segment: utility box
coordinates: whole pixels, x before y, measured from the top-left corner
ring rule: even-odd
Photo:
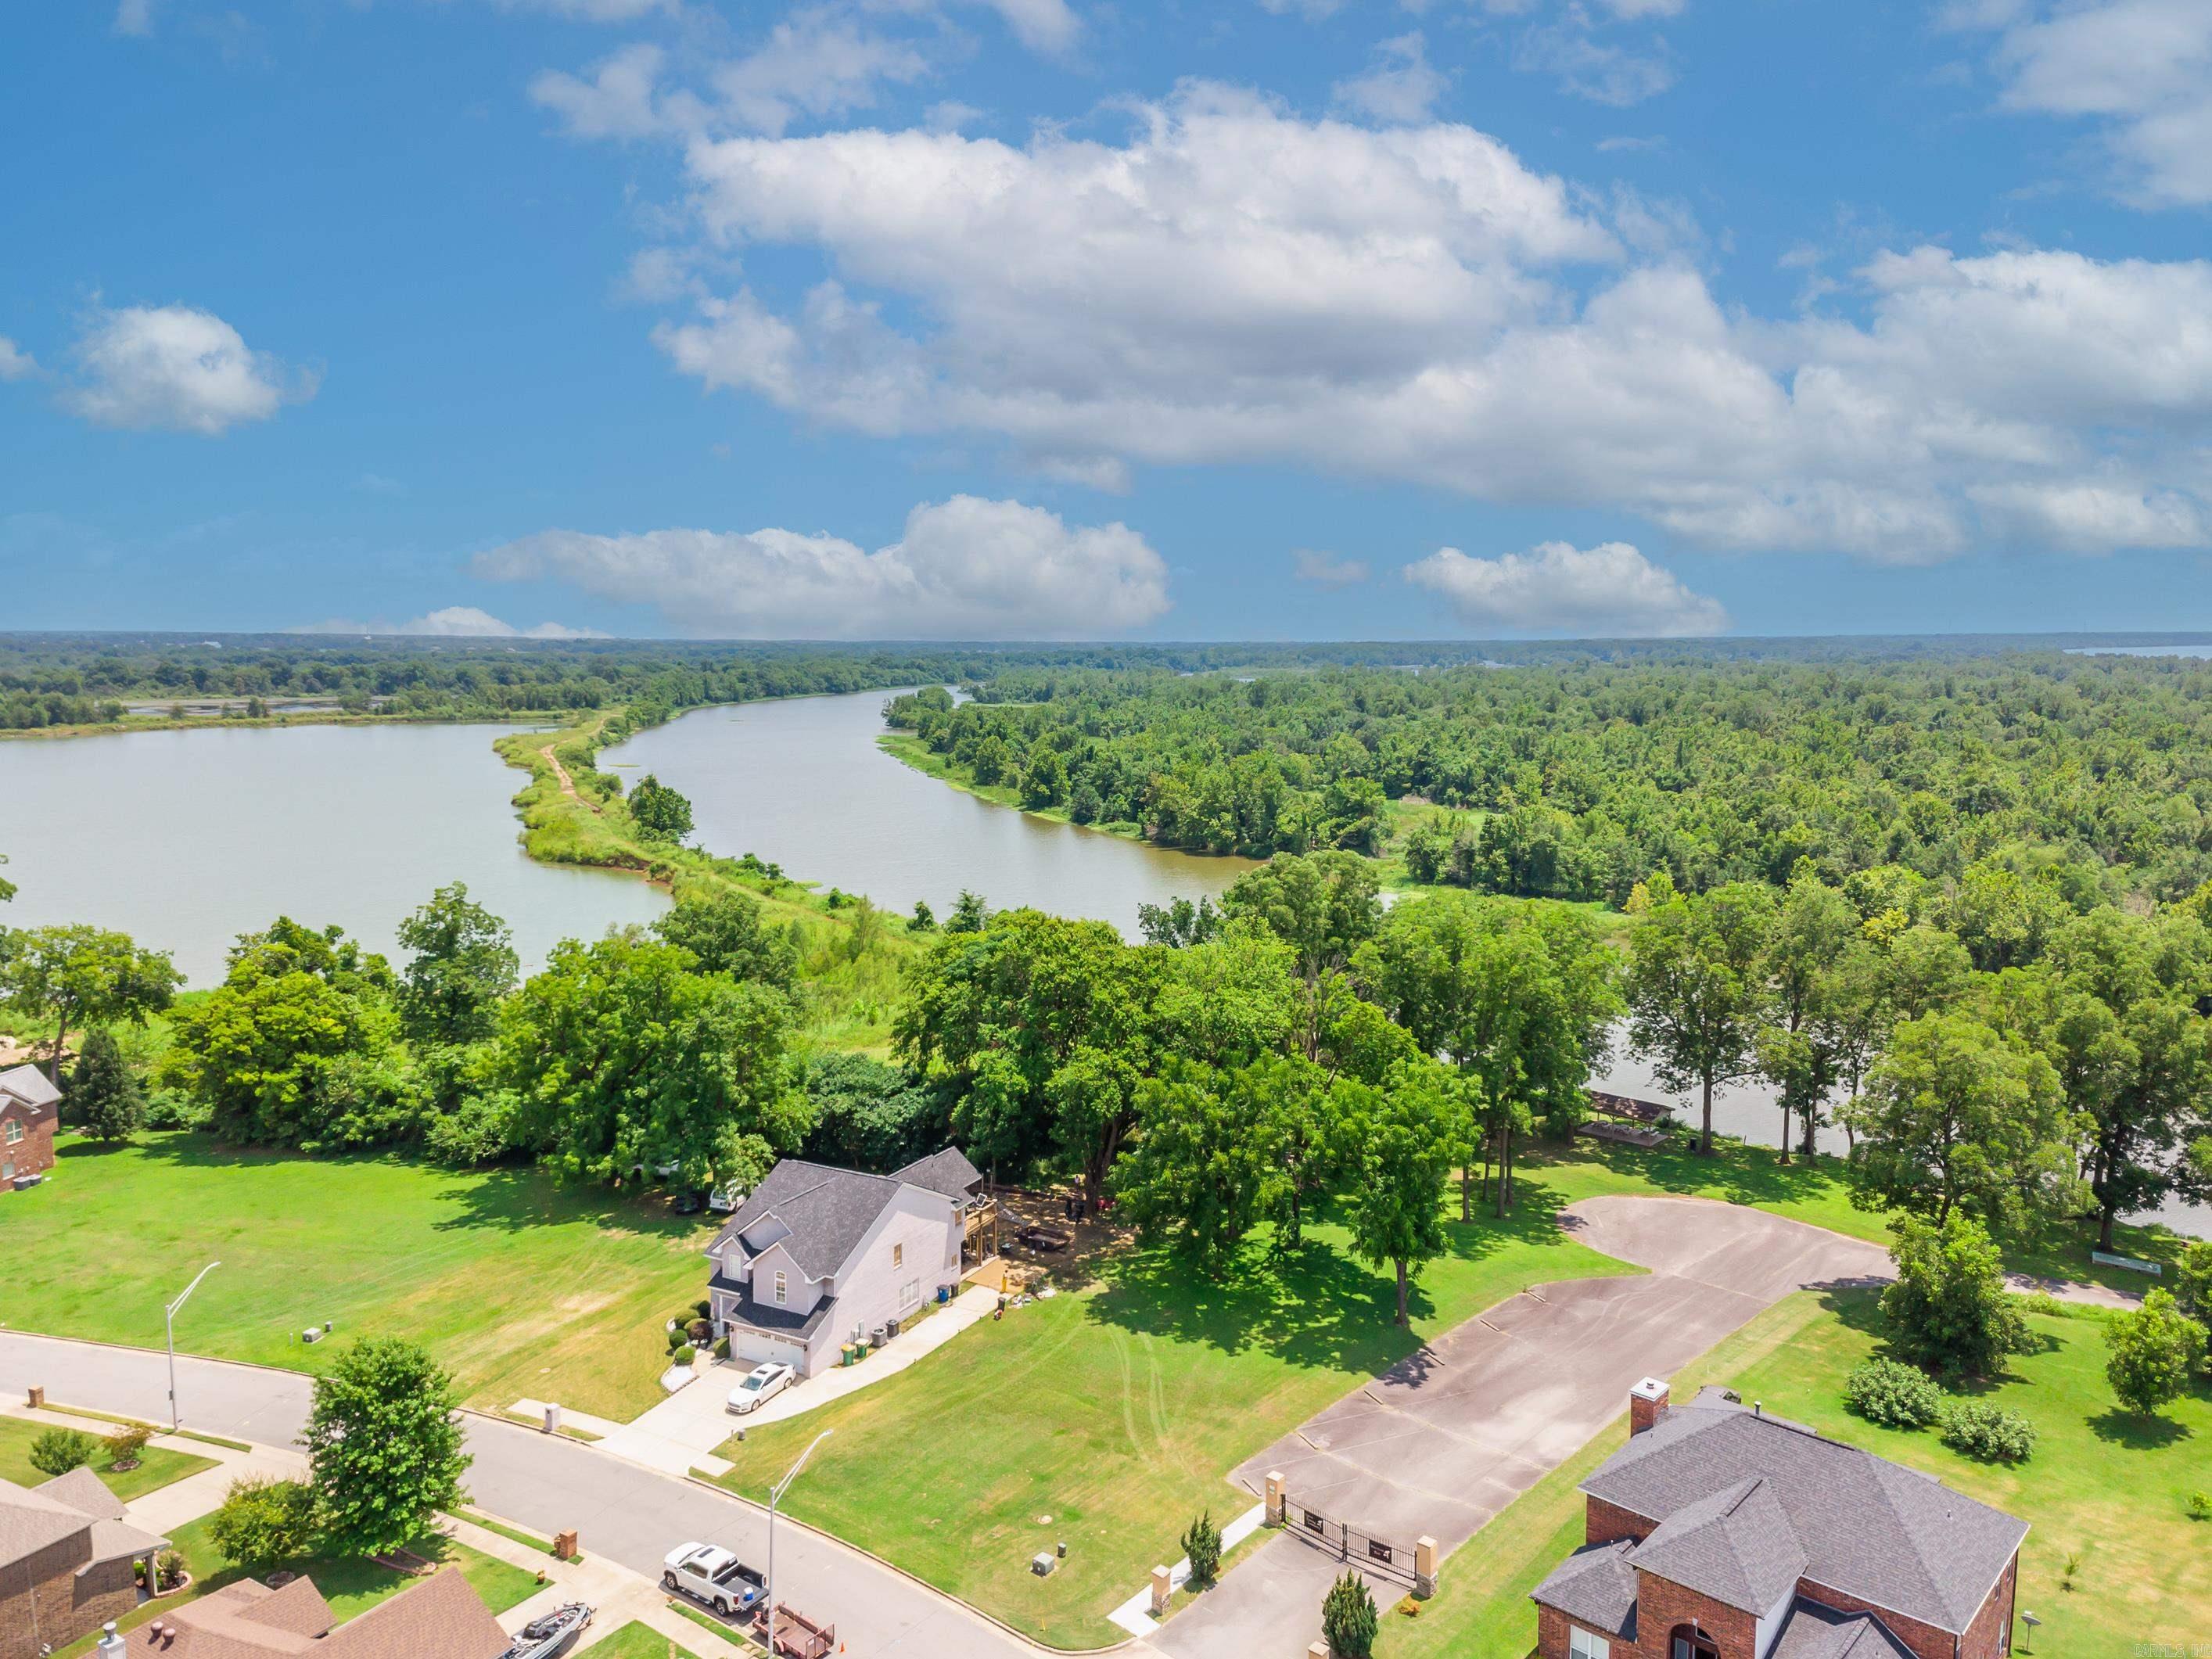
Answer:
[[[544,1406],[543,1432],[551,1434],[558,1432],[561,1427],[562,1417],[562,1408],[556,1403],[549,1403]]]
[[[1051,1551],[1041,1551],[1032,1557],[1031,1570],[1034,1574],[1041,1577],[1049,1576],[1055,1569],[1058,1564],[1058,1559]]]

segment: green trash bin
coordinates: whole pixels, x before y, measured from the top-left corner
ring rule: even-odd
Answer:
[[[849,1366],[856,1362],[855,1345],[848,1341],[841,1346],[841,1365]]]

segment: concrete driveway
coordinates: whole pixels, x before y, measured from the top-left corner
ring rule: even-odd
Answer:
[[[1428,1534],[1448,1553],[1625,1411],[1628,1389],[1646,1374],[1666,1377],[1793,1290],[1813,1285],[1881,1281],[1891,1271],[1882,1248],[1760,1212],[1700,1200],[1620,1196],[1589,1200],[1561,1213],[1562,1224],[1591,1248],[1652,1270],[1648,1276],[1577,1280],[1537,1287],[1453,1329],[1238,1468],[1233,1479],[1258,1493],[1270,1469],[1284,1473],[1291,1502],[1401,1546]],[[1345,1563],[1285,1531],[1150,1638],[1156,1648],[1182,1659],[1233,1655],[1292,1659],[1317,1636],[1321,1597]],[[1405,1594],[1404,1585],[1376,1578],[1376,1598],[1386,1606]]]

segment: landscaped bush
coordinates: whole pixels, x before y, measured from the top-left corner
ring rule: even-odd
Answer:
[[[1188,1584],[1194,1589],[1204,1590],[1217,1581],[1222,1552],[1220,1530],[1212,1522],[1209,1510],[1201,1513],[1186,1531],[1181,1541],[1190,1565]]]
[[[689,1340],[694,1347],[706,1346],[712,1335],[712,1325],[710,1321],[703,1317],[690,1322],[686,1333]]]
[[[90,1434],[73,1429],[56,1428],[41,1432],[33,1441],[28,1455],[33,1468],[50,1477],[58,1477],[74,1469],[89,1465],[100,1450],[101,1443]]]
[[[716,1340],[713,1346],[713,1353],[718,1360],[727,1360],[730,1357],[730,1340],[726,1336]]]
[[[1322,1612],[1322,1631],[1334,1659],[1370,1659],[1379,1623],[1376,1607],[1369,1587],[1358,1573],[1348,1571],[1334,1583],[1325,1599]]]
[[[177,1588],[185,1581],[188,1570],[185,1558],[177,1551],[171,1549],[161,1552],[155,1559],[156,1593],[166,1593]]]
[[[1942,1392],[1933,1380],[1917,1368],[1876,1357],[1856,1367],[1846,1380],[1844,1402],[1850,1410],[1869,1421],[1895,1429],[1918,1430],[1936,1421],[1942,1407]]]
[[[2038,1434],[2033,1424],[2022,1415],[1988,1403],[1970,1401],[1955,1403],[1943,1410],[1939,1433],[1944,1443],[1968,1456],[1984,1462],[2015,1463],[2026,1461],[2032,1453]]]
[[[678,1367],[690,1367],[693,1363],[696,1351],[687,1343],[676,1348],[672,1354],[672,1364]]]
[[[215,1546],[233,1559],[256,1568],[301,1556],[307,1551],[313,1539],[314,1498],[313,1488],[305,1481],[247,1477],[233,1480],[221,1505],[209,1521],[209,1534]]]
[[[710,1319],[712,1316],[712,1308],[711,1300],[702,1299],[694,1304],[696,1317],[702,1320]]]

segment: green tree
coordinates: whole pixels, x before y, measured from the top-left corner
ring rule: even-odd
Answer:
[[[809,1159],[885,1174],[945,1146],[950,1137],[951,1102],[945,1091],[873,1058],[857,1054],[834,1052],[816,1056],[805,1066],[804,1085],[811,1121],[802,1152]]]
[[[27,1456],[35,1470],[56,1479],[78,1468],[88,1467],[100,1450],[100,1442],[87,1431],[72,1429],[53,1428],[43,1431],[33,1438]]]
[[[1891,1256],[1897,1267],[1897,1280],[1882,1293],[1881,1304],[1895,1349],[1915,1363],[1950,1372],[1986,1376],[1996,1373],[2006,1355],[2019,1350],[2026,1340],[2026,1328],[2004,1274],[2001,1255],[1984,1227],[1963,1213],[1954,1213],[1938,1224],[1907,1215],[1895,1221]]]
[[[909,927],[915,932],[927,932],[935,930],[936,921],[933,912],[926,901],[917,899],[909,920]]]
[[[758,981],[789,994],[796,990],[800,951],[792,927],[766,922],[763,905],[748,895],[720,888],[702,896],[686,896],[655,922],[653,930],[666,941],[690,951],[700,972],[726,975],[733,979]]]
[[[1249,919],[1262,924],[1292,948],[1297,971],[1310,987],[1316,986],[1323,975],[1342,969],[1362,943],[1374,935],[1380,914],[1377,879],[1372,860],[1346,851],[1279,855],[1239,878],[1224,894],[1221,908],[1224,917]]]
[[[1322,1620],[1323,1633],[1333,1659],[1370,1659],[1379,1628],[1378,1613],[1371,1590],[1358,1572],[1348,1570],[1333,1583],[1324,1599]]]
[[[1221,1277],[1260,1215],[1260,1200],[1271,1172],[1256,1120],[1263,1099],[1257,1090],[1238,1086],[1239,1073],[1224,1076],[1210,1067],[1176,1060],[1163,1077],[1143,1079],[1137,1086],[1132,1142],[1113,1170],[1112,1185],[1122,1213],[1146,1238],[1164,1238],[1209,1275]]]
[[[955,906],[944,927],[949,933],[980,933],[983,929],[990,915],[981,896],[963,888],[957,896]]]
[[[2076,1134],[2056,1073],[2044,1055],[2014,1046],[1990,1026],[1962,1014],[1937,1014],[1898,1025],[1887,1055],[1872,1069],[1863,1096],[1848,1109],[1856,1133],[1850,1169],[1858,1200],[1870,1206],[1896,1208],[1943,1222],[1958,1208],[2000,1232],[2031,1237],[2051,1220],[2079,1211],[2082,1192],[2075,1174]]]
[[[308,1481],[247,1475],[232,1480],[222,1504],[206,1522],[210,1540],[228,1559],[258,1570],[308,1554],[315,1542],[315,1489]]]
[[[71,1072],[65,1102],[72,1118],[89,1136],[105,1142],[128,1141],[143,1127],[147,1103],[143,1088],[110,1027],[99,1026],[88,1032],[80,1059]]]
[[[149,1015],[165,1010],[182,978],[166,953],[139,948],[127,934],[82,923],[9,931],[0,940],[0,1001],[34,1021],[53,1024],[47,1066],[58,1077],[69,1033],[91,1025],[143,1024]]]
[[[1780,904],[1766,947],[1767,1008],[1754,1041],[1759,1073],[1775,1086],[1783,1118],[1779,1155],[1789,1161],[1794,1133],[1808,1158],[1814,1151],[1821,1110],[1828,1097],[1846,1073],[1858,1033],[1851,994],[1863,978],[1858,959],[1868,953],[1856,914],[1846,896],[1808,873],[1794,878]]]
[[[470,1466],[452,1379],[422,1347],[398,1339],[373,1338],[356,1341],[339,1354],[328,1373],[314,1379],[312,1410],[302,1439],[310,1461],[319,1529],[331,1549],[360,1556],[389,1552],[421,1539],[432,1530],[438,1515],[462,1502],[461,1478]]]
[[[910,1069],[946,1079],[958,1097],[953,1128],[973,1157],[1016,1165],[1048,1158],[1079,1174],[1094,1204],[1133,1120],[1135,1085],[1154,1069],[1152,1015],[1164,953],[1128,947],[1107,922],[1064,919],[1023,908],[994,915],[980,933],[949,933],[908,970],[908,991],[894,1018],[894,1046]]]
[[[402,920],[397,930],[398,944],[413,954],[402,975],[398,1002],[405,1030],[418,1040],[454,1045],[478,1042],[489,1036],[495,1024],[498,1004],[516,985],[520,964],[509,929],[501,919],[469,898],[465,884],[459,882],[435,890],[430,901]]]
[[[1632,1051],[1651,1064],[1661,1085],[1674,1091],[1698,1090],[1703,1107],[1698,1152],[1712,1152],[1712,1098],[1715,1089],[1755,1075],[1758,1063],[1758,1035],[1769,1008],[1770,993],[1764,969],[1776,907],[1770,889],[1735,882],[1702,895],[1677,895],[1669,889],[1644,911],[1632,933],[1626,988]]]
[[[1421,1267],[1445,1248],[1441,1204],[1456,1143],[1457,1117],[1446,1073],[1431,1062],[1398,1067],[1381,1090],[1355,1085],[1348,1094],[1344,1132],[1352,1186],[1349,1218],[1355,1252],[1375,1265],[1390,1264],[1395,1279],[1397,1325],[1409,1325],[1409,1285]]]
[[[504,1004],[492,1072],[498,1084],[514,1091],[518,1138],[547,1163],[571,1176],[617,1182],[640,1168],[674,1163],[686,1188],[754,1184],[780,1153],[797,1150],[810,1120],[791,1050],[792,1012],[788,1000],[770,986],[694,972],[690,951],[661,941],[617,935],[588,945],[565,940],[555,947],[544,969]]]
[[[2169,1291],[2152,1290],[2140,1309],[2114,1317],[2106,1327],[2109,1352],[2106,1374],[2118,1400],[2130,1412],[2149,1416],[2188,1389],[2192,1375],[2203,1361],[2207,1341],[2204,1328],[2182,1312]]]
[[[693,830],[692,807],[687,798],[675,789],[661,784],[655,775],[649,773],[640,779],[630,792],[628,803],[630,816],[641,830],[650,838],[674,842],[680,842]]]
[[[1210,1509],[1192,1522],[1180,1540],[1190,1566],[1188,1583],[1194,1589],[1202,1590],[1211,1587],[1217,1581],[1222,1551],[1220,1530],[1211,1522]]]
[[[1203,896],[1194,903],[1187,897],[1176,897],[1166,907],[1141,902],[1139,906],[1139,929],[1147,943],[1178,948],[1206,943],[1219,936],[1224,919],[1209,896]]]

